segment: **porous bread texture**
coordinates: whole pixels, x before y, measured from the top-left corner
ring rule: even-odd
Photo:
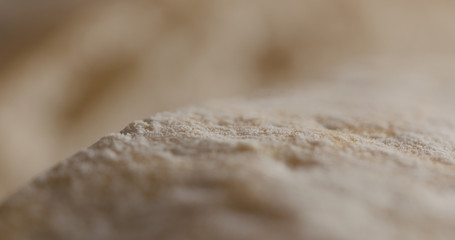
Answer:
[[[361,240],[366,239],[453,239],[455,235],[455,174],[454,170],[455,122],[450,106],[452,85],[426,81],[393,83],[353,81],[312,87],[283,93],[279,95],[227,101],[171,112],[160,113],[142,121],[133,122],[120,133],[109,135],[44,174],[0,206],[0,239],[18,240],[23,239],[51,240],[64,239],[325,239]]]
[[[230,97],[245,94],[258,88],[321,77],[330,81],[324,75],[336,68],[362,63],[367,59],[376,60],[381,57],[402,71],[406,65],[422,64],[426,68],[433,64],[434,71],[440,73],[444,64],[449,74],[453,73],[455,30],[455,1],[445,0],[325,0],[239,0],[47,0],[41,1],[1,0],[0,8],[0,201],[41,172],[109,132],[116,131],[131,121],[157,112],[179,108],[186,104],[200,104],[208,99]]]

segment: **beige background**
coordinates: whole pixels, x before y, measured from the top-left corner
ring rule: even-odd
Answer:
[[[369,0],[283,1],[261,0],[197,0],[71,1],[48,0],[44,1],[7,0],[0,3],[0,199],[14,191],[37,174],[108,133],[118,131],[131,121],[143,118],[156,112],[216,99],[250,94],[260,88],[281,87],[296,81],[314,82],[348,72],[355,66],[385,70],[375,72],[385,77],[406,71],[417,75],[430,74],[451,82],[455,34],[453,29],[455,2],[440,0],[394,0],[377,1]]]

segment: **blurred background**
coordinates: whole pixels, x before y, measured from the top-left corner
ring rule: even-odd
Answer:
[[[418,72],[437,72],[440,76],[450,79],[455,50],[455,1],[445,0],[188,0],[45,0],[37,1],[15,0],[0,0],[0,200],[12,193],[39,173],[94,142],[107,133],[119,131],[131,121],[144,118],[158,111],[170,110],[215,99],[246,95],[263,88],[276,88],[299,82],[306,84],[333,79],[343,69],[360,69],[379,65],[391,72],[406,68]]]

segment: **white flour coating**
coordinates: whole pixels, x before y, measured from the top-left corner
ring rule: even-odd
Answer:
[[[174,239],[343,239],[348,240],[381,239],[455,239],[455,120],[451,104],[453,84],[425,81],[395,82],[391,80],[382,82],[346,81],[336,84],[307,87],[271,96],[221,102],[170,113],[160,113],[142,121],[133,122],[120,133],[109,135],[50,170],[0,206],[0,239],[18,240],[23,239]]]

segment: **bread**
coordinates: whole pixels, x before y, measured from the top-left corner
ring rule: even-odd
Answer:
[[[452,110],[454,84],[409,78],[368,81],[352,77],[336,83],[312,85],[274,93],[192,107],[173,112],[162,112],[144,120],[131,123],[119,133],[109,135],[46,172],[0,206],[0,239],[16,240],[29,239],[45,240],[74,239],[341,239],[349,240],[378,239],[453,239],[455,235],[455,151],[455,118]]]
[[[131,121],[141,119],[160,111],[169,111],[190,104],[204,103],[208,99],[247,95],[261,87],[281,86],[293,81],[304,82],[320,78],[329,81],[333,78],[320,75],[335,73],[337,68],[363,63],[365,58],[374,59],[382,58],[403,70],[406,61],[418,62],[425,68],[431,63],[438,69],[442,63],[435,60],[441,55],[450,56],[441,62],[446,63],[452,73],[455,33],[453,26],[455,2],[444,0],[413,1],[409,0],[326,0],[251,0],[243,1],[221,0],[47,0],[43,1],[1,0],[0,8],[0,199],[4,199],[49,167],[92,143],[105,134],[119,130]],[[379,72],[377,78],[388,77],[384,72]],[[420,75],[421,67],[410,71]]]

